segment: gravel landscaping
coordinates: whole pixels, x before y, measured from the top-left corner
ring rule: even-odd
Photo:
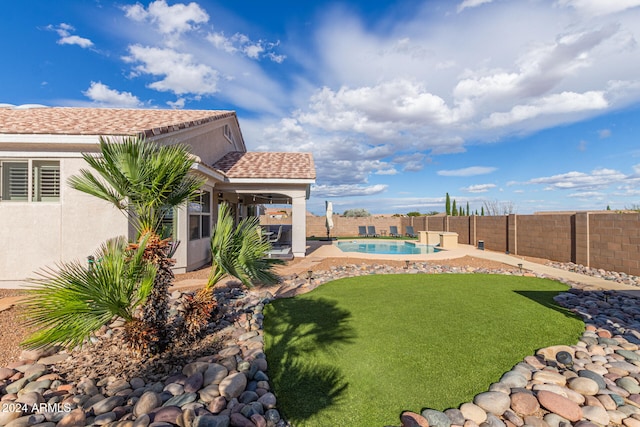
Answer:
[[[287,426],[278,411],[276,397],[271,393],[268,367],[262,349],[262,309],[272,296],[265,290],[246,292],[236,288],[226,288],[220,297],[228,308],[222,323],[212,330],[210,341],[199,348],[183,352],[170,362],[158,361],[135,371],[141,361],[132,360],[121,353],[118,323],[103,329],[95,340],[97,345],[73,354],[23,352],[21,358],[0,366],[0,389],[5,411],[0,414],[0,424],[12,427],[31,425],[66,427],[83,425],[142,426]],[[412,426],[575,426],[622,425],[630,427],[640,426],[640,300],[614,291],[581,291],[580,284],[570,283],[574,288],[558,296],[556,302],[585,318],[586,329],[577,345],[545,348],[519,362],[495,384],[469,402],[443,412],[426,409],[420,413],[405,413],[400,416],[397,425]],[[518,269],[426,264],[414,263],[410,265],[358,264],[331,265],[327,270],[314,269],[311,281],[303,275],[288,277],[279,289],[270,291],[291,295],[311,289],[332,278],[369,274],[406,273],[475,273],[519,274]],[[2,347],[16,347],[16,339],[7,339],[4,332],[21,327],[13,308],[1,313],[8,322],[3,324]],[[561,363],[555,360],[560,350],[570,353],[573,363]],[[173,293],[174,308],[179,307],[180,293]],[[103,353],[91,354],[102,347]]]

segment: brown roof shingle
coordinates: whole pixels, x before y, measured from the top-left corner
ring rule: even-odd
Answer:
[[[276,152],[230,152],[211,166],[230,178],[295,179],[315,179],[316,175],[314,163],[312,155],[308,153]]]
[[[48,107],[44,108],[0,108],[0,134],[55,134],[78,135],[141,135],[148,137],[167,133],[199,125],[235,115],[234,111],[206,110],[181,110],[135,109],[81,108],[59,107]]]

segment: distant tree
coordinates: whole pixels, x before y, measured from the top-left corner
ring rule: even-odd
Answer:
[[[481,209],[481,214],[479,215],[484,216],[485,216],[484,206],[482,206]]]
[[[490,201],[484,201],[483,206],[485,209],[487,215],[492,216],[507,215],[515,213],[516,209],[514,203],[509,201],[503,202],[496,200],[492,200]]]
[[[448,191],[446,194],[445,205],[445,209],[446,215],[451,215],[451,202],[450,197]]]
[[[478,216],[478,211],[476,208],[475,212],[475,216]]]
[[[640,204],[633,204],[629,207],[625,207],[625,210],[631,211],[640,212]]]
[[[470,208],[469,203],[467,200],[466,207],[466,215],[469,216],[470,216]]]
[[[361,208],[357,209],[351,209],[344,211],[343,216],[348,217],[368,217],[372,215],[365,209]]]
[[[431,211],[427,213],[424,215],[429,216],[437,215],[441,212],[435,211]]]
[[[416,211],[411,211],[413,212],[409,212],[408,211],[407,216],[411,217],[415,217],[422,216],[422,214],[421,213]]]
[[[454,198],[452,208],[452,213],[450,213],[454,216],[458,216],[458,210],[456,205],[456,201]]]
[[[606,210],[609,211],[611,210],[610,206],[608,205],[607,204]]]

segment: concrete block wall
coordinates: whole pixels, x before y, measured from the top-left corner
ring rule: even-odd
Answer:
[[[503,252],[508,250],[507,234],[508,235],[508,216],[478,216],[476,219],[476,240],[475,245],[480,240],[484,241],[484,245],[485,249]]]
[[[400,233],[405,234],[407,225],[412,225],[415,231],[448,231],[458,233],[459,243],[476,246],[479,240],[484,241],[485,249],[564,262],[571,262],[602,269],[640,275],[640,213],[590,212],[525,215],[454,217],[437,216],[427,217],[377,217],[349,218],[333,215],[334,227],[331,232],[331,237],[354,237],[358,235],[358,225],[374,225],[378,233],[388,232],[391,225],[397,226]],[[325,217],[307,216],[307,237],[326,237]],[[264,218],[260,221],[264,224],[286,223],[287,219]]]
[[[472,224],[474,217],[462,216],[458,216],[454,217],[448,217],[448,229],[444,231],[454,232],[458,234],[458,243],[463,244],[475,244],[473,237],[471,233],[472,229]]]
[[[623,272],[635,275],[640,275],[640,213],[618,214],[620,215],[590,213],[588,218],[590,267]]]
[[[551,259],[562,262],[572,262],[575,258],[573,247],[573,233],[575,225],[575,219],[574,215],[558,214],[543,215],[516,215],[517,232],[517,236],[516,240],[517,250],[511,251],[517,254],[541,258]]]

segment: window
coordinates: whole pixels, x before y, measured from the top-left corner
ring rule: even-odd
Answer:
[[[55,161],[33,161],[32,164],[33,183],[32,194],[32,201],[58,201],[60,196],[60,169],[59,162]]]
[[[0,185],[2,201],[28,201],[30,200],[34,202],[59,201],[60,195],[60,161],[40,160],[6,160],[0,162],[1,176]]]
[[[196,240],[210,237],[211,225],[211,193],[208,191],[202,191],[194,200],[189,203],[189,240]]]

